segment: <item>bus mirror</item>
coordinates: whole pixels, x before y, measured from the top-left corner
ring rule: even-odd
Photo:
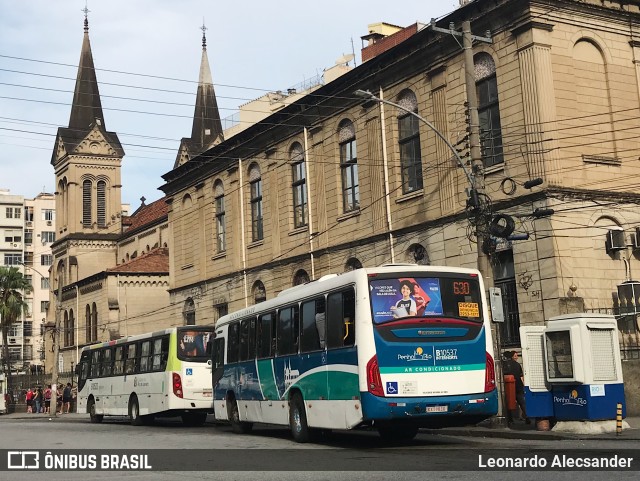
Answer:
[[[210,359],[208,360],[207,361],[207,368],[210,369],[212,368],[212,360]]]
[[[76,364],[74,371],[76,375],[80,375],[81,371],[81,366],[79,363],[77,366]]]

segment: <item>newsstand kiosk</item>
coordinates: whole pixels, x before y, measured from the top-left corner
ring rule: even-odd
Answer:
[[[622,404],[622,416],[626,417],[626,411],[617,323],[612,315],[577,313],[550,318],[543,326],[520,327],[524,376],[526,409],[528,417],[543,418],[554,418],[559,421],[595,421],[616,419],[617,403]]]

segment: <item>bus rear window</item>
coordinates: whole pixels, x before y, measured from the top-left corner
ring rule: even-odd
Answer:
[[[206,362],[210,357],[211,347],[209,342],[212,338],[213,330],[193,329],[181,329],[177,331],[178,341],[178,359],[186,361],[197,361]]]
[[[377,324],[405,317],[445,317],[478,321],[482,321],[481,293],[478,279],[470,276],[453,277],[398,277],[382,279],[378,277],[370,279],[370,290],[373,322]]]

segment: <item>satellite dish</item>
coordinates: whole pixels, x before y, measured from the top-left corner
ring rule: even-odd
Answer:
[[[345,65],[347,64],[354,59],[354,55],[352,54],[346,54],[336,60],[336,65]]]

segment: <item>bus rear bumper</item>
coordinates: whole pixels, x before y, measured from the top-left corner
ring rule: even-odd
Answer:
[[[429,427],[433,428],[474,424],[497,414],[498,408],[498,400],[497,389],[490,392],[466,395],[428,397],[430,398],[390,397],[379,397],[366,392],[361,392],[361,399],[364,422],[405,422],[422,427]]]

